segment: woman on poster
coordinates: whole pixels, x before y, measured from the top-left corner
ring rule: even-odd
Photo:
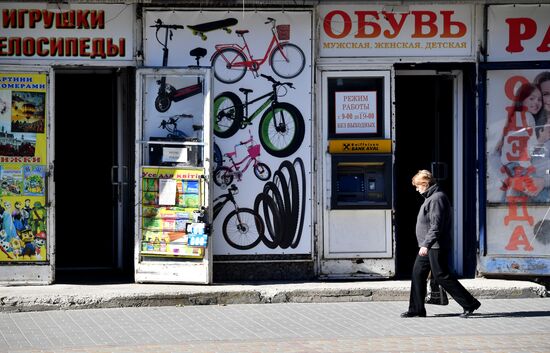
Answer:
[[[535,170],[531,162],[531,154],[537,144],[537,140],[535,132],[536,120],[542,107],[542,97],[541,92],[537,85],[530,83],[524,83],[518,90],[514,103],[509,112],[506,124],[503,130],[502,138],[496,147],[496,151],[500,156],[500,161],[502,165],[501,172],[506,176],[501,189],[506,191],[505,197],[526,195],[532,197],[536,196],[544,187],[544,178],[539,178],[534,176]]]

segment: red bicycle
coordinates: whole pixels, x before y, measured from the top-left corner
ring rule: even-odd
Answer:
[[[254,59],[244,35],[250,31],[246,30],[236,30],[235,33],[243,39],[244,45],[232,44],[221,44],[215,45],[216,50],[211,59],[214,76],[220,81],[229,84],[237,82],[243,78],[247,70],[250,70],[257,78],[259,67],[269,59],[269,63],[274,73],[283,78],[293,78],[299,75],[303,70],[305,66],[305,56],[302,50],[297,46],[289,42],[290,34],[290,25],[276,25],[276,20],[272,18],[266,18],[269,20],[265,24],[271,24],[272,38],[270,43],[263,57],[259,59]]]
[[[231,166],[221,166],[216,169],[214,173],[214,181],[218,186],[223,187],[230,185],[233,181],[234,177],[236,177],[238,181],[241,181],[242,175],[253,162],[253,168],[255,176],[259,179],[263,181],[269,180],[271,176],[271,170],[266,164],[259,161],[258,158],[260,154],[261,144],[256,144],[250,131],[249,132],[250,139],[241,142],[234,147],[234,151],[225,153],[224,156],[230,160]],[[235,161],[234,157],[237,155],[237,147],[241,146],[246,144],[248,155],[240,161]],[[241,170],[242,164],[245,164],[243,169]]]

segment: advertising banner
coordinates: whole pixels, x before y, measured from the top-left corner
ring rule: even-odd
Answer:
[[[451,4],[409,5],[393,6],[389,5],[340,4],[336,5],[319,5],[320,27],[320,57],[440,57],[457,56],[467,57],[473,55],[473,6],[465,4]]]
[[[144,12],[144,51],[145,67],[176,67],[211,66],[214,79],[212,84],[214,149],[214,195],[212,239],[214,255],[309,254],[312,250],[311,211],[311,168],[312,52],[312,13],[307,11],[150,11]],[[179,82],[174,76],[153,82],[143,97],[148,119],[144,126],[157,127],[175,115],[194,114],[202,105],[196,107],[195,93],[200,92],[201,82]]]
[[[0,2],[1,17],[0,22],[0,62],[9,63],[21,63],[21,60],[36,61],[87,61],[87,65],[93,65],[98,62],[113,61],[131,61],[134,57],[134,37],[135,7],[131,4],[79,4],[72,2],[38,2]]]
[[[488,248],[491,254],[515,254],[546,255],[550,253],[550,221],[549,217],[550,195],[550,114],[550,71],[540,70],[490,70],[487,75],[487,126],[486,130],[487,190],[487,238]]]
[[[534,4],[530,5],[518,4],[512,5],[492,5],[488,7],[487,61],[491,62],[510,61],[525,61],[550,60],[550,23],[548,19],[550,18],[550,4]]]
[[[47,143],[46,145],[48,77],[45,73],[19,73],[0,72],[0,243],[0,262],[31,262],[46,261],[48,257],[46,244],[47,240],[46,217],[46,161]]]

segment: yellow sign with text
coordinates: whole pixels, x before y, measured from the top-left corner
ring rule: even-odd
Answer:
[[[330,140],[328,148],[329,153],[391,153],[391,149],[392,145],[391,140],[387,139],[382,140]]]

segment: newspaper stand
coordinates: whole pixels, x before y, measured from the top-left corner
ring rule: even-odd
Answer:
[[[181,68],[138,69],[136,122],[135,211],[135,282],[192,283],[210,283],[212,279],[212,263],[211,238],[209,234],[211,195],[210,189],[211,129],[210,123],[211,101],[210,89],[211,85],[210,70],[205,68]],[[187,87],[197,87],[198,83],[203,91],[184,100],[171,102],[170,107],[159,109],[159,98],[163,99],[172,92]]]

